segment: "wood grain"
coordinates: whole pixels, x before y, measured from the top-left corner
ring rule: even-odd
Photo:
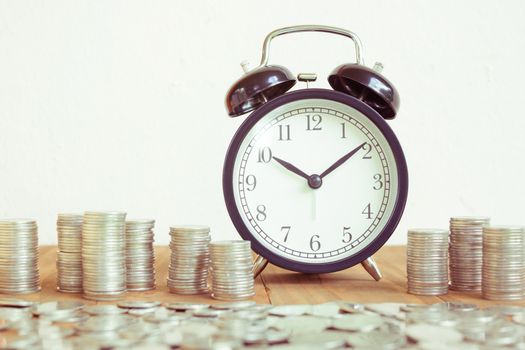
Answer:
[[[339,272],[320,275],[316,274],[307,275],[288,271],[270,264],[256,281],[256,296],[252,299],[259,303],[285,304],[320,303],[337,300],[342,300],[363,303],[388,302],[419,303],[433,303],[445,301],[466,302],[484,306],[503,304],[525,305],[525,301],[515,302],[495,302],[482,299],[480,295],[454,292],[439,297],[410,295],[406,293],[406,250],[404,246],[389,246],[383,248],[374,256],[383,273],[383,279],[377,283],[359,266]],[[130,300],[155,300],[163,302],[175,302],[179,301],[209,303],[217,303],[208,294],[196,295],[178,295],[169,293],[166,284],[167,270],[169,262],[169,248],[165,246],[158,246],[156,250],[157,289],[146,292],[128,292],[124,298]],[[40,250],[39,264],[42,283],[42,290],[38,293],[27,295],[19,295],[15,297],[37,301],[64,300],[82,300],[86,303],[91,304],[95,302],[82,299],[82,294],[72,294],[57,292],[56,287],[56,247],[50,246],[42,246]]]

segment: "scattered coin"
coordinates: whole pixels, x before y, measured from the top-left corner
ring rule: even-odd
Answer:
[[[129,301],[121,301],[117,303],[117,306],[121,308],[132,309],[149,309],[158,307],[162,303],[155,301],[131,301],[127,300]]]
[[[369,314],[350,314],[343,317],[334,320],[332,326],[335,329],[344,331],[361,332],[369,332],[373,330],[377,329],[383,325],[384,321],[379,315]]]
[[[12,298],[0,298],[0,306],[4,307],[25,308],[32,307],[35,303],[31,301],[18,299]]]
[[[323,349],[337,349],[344,348],[347,343],[348,334],[343,332],[325,330],[321,333],[314,333],[298,334],[291,337],[288,341],[293,345],[299,345],[310,346],[315,343],[316,348]]]
[[[165,308],[177,311],[183,311],[194,310],[210,308],[208,307],[211,305],[198,303],[193,303],[175,302],[176,303],[171,303],[165,304]]]
[[[34,305],[32,308],[32,313],[37,316],[41,316],[46,314],[67,313],[69,314],[81,309],[84,307],[84,304],[79,302],[73,301],[54,301],[52,302],[46,302]]]
[[[121,308],[115,305],[90,305],[92,306],[87,306],[82,310],[91,315],[106,315],[121,314],[126,313],[126,309]]]
[[[311,305],[283,305],[279,306],[275,306],[269,310],[269,314],[277,316],[298,316],[307,314],[310,310],[311,309]]]
[[[207,305],[174,303],[175,310],[160,306],[154,301],[147,306],[144,302],[118,303],[123,306],[140,308],[119,308],[117,304],[95,305],[83,307],[76,302],[37,302],[30,308],[0,307],[0,347],[12,348],[93,349],[125,348],[134,349],[170,349],[174,347],[186,349],[237,349],[244,348],[263,349],[334,349],[338,348],[369,349],[506,349],[513,348],[520,349],[525,328],[525,313],[517,313],[512,316],[512,323],[508,318],[509,311],[502,308],[477,309],[470,304],[452,303],[443,303],[431,305],[377,304],[363,304],[359,313],[333,314],[333,303],[314,305],[282,305],[274,308],[278,316],[267,314],[268,306],[242,302],[225,303],[218,309],[208,308]],[[396,307],[407,315],[405,324],[392,317]],[[512,313],[520,311],[512,308]],[[122,312],[137,313],[131,315]],[[305,314],[292,315],[301,312]]]
[[[449,327],[439,326],[421,323],[422,324],[416,324],[408,325],[405,331],[408,338],[419,343],[436,343],[453,344],[461,342],[463,338],[462,334],[458,331],[454,329]]]
[[[338,302],[338,304],[340,308],[341,311],[345,313],[360,313],[364,311],[364,305],[362,304],[353,303],[349,302]]]
[[[214,309],[225,310],[232,310],[243,309],[251,307],[256,305],[257,304],[253,301],[239,301],[235,302],[230,302],[226,303],[212,304],[210,307]]]
[[[406,344],[406,337],[402,334],[388,332],[377,330],[378,331],[364,332],[346,333],[347,339],[347,343],[354,348],[361,349],[398,349]]]

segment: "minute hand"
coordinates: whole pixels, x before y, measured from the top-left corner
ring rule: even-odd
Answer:
[[[330,173],[336,169],[344,163],[356,153],[360,149],[367,143],[365,142],[364,142],[345,155],[339,159],[322,173],[321,173],[320,177],[323,178]]]

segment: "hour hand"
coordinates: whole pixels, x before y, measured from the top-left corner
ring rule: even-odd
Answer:
[[[309,175],[308,175],[298,168],[292,164],[277,157],[273,156],[273,159],[284,167],[288,170],[302,177],[307,180],[309,179]]]

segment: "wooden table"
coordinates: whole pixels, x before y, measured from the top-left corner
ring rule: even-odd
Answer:
[[[363,303],[390,302],[415,303],[434,303],[448,301],[474,303],[480,306],[485,306],[499,304],[516,304],[525,306],[525,302],[495,302],[482,299],[480,295],[454,292],[439,297],[410,295],[406,293],[406,251],[404,246],[388,246],[382,248],[375,256],[376,261],[381,269],[384,277],[380,282],[374,281],[364,270],[360,265],[344,271],[320,275],[315,274],[309,275],[291,272],[269,264],[265,271],[256,279],[256,296],[252,299],[260,303],[285,304],[314,304],[337,300],[342,300]],[[157,289],[146,292],[129,292],[125,295],[125,299],[132,300],[155,300],[165,302],[188,301],[206,303],[212,303],[217,302],[208,295],[178,295],[169,293],[166,284],[167,270],[169,262],[169,247],[160,245],[156,249]],[[82,300],[89,304],[95,303],[81,298],[81,294],[69,294],[56,291],[56,246],[45,246],[40,248],[40,258],[39,262],[42,285],[42,291],[34,294],[15,296],[20,298],[37,301],[64,300]]]

